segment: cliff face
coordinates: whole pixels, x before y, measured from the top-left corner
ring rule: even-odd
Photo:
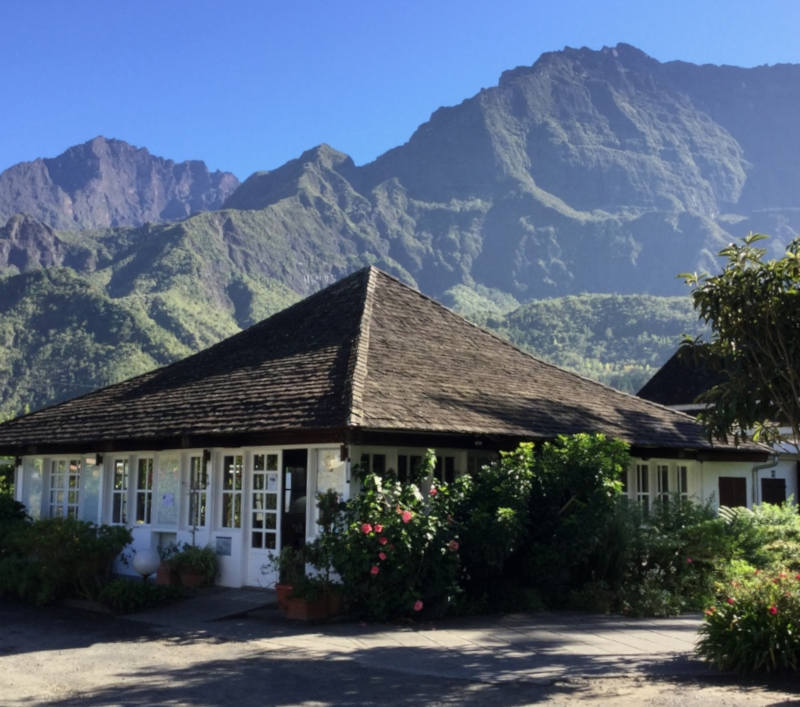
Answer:
[[[750,69],[658,62],[627,44],[599,51],[567,49],[542,56],[534,65],[505,72],[497,85],[453,107],[439,109],[403,144],[362,167],[324,145],[272,172],[255,175],[227,200],[228,207],[266,211],[291,204],[322,227],[319,237],[350,239],[356,229],[381,251],[370,256],[388,258],[434,296],[458,283],[478,283],[525,298],[593,291],[680,293],[676,272],[714,268],[713,254],[729,241],[754,229],[775,234],[775,249],[800,233],[800,173],[794,162],[800,151],[800,131],[791,117],[800,110],[800,65]]]
[[[203,162],[194,161],[178,163],[151,155],[146,149],[133,147],[125,142],[98,137],[86,143],[70,148],[58,157],[18,164],[0,173],[0,219],[4,220],[16,213],[25,213],[48,225],[61,230],[76,230],[140,225],[146,222],[158,222],[183,219],[193,213],[219,208],[225,199],[239,185],[236,177],[229,173],[209,171]]]

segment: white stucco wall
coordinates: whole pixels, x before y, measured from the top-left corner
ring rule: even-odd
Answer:
[[[757,468],[763,464],[752,462],[706,461],[663,459],[654,458],[642,459],[633,459],[628,474],[628,495],[634,500],[637,496],[636,464],[646,464],[649,469],[649,493],[654,499],[657,491],[656,469],[660,466],[668,466],[670,475],[670,491],[674,493],[677,466],[687,466],[688,476],[688,496],[699,502],[710,502],[713,507],[719,507],[719,477],[744,478],[746,486],[746,495],[748,508],[761,502],[761,478],[779,478],[785,480],[787,499],[792,495],[796,501],[798,497],[796,458],[785,455],[775,464],[767,468]]]

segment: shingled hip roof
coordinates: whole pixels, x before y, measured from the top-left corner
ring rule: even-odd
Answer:
[[[441,434],[490,435],[536,440],[579,432],[601,432],[640,447],[696,450],[721,449],[705,440],[702,428],[688,416],[607,387],[540,361],[476,326],[382,271],[372,267],[359,271],[215,346],[168,366],[0,425],[0,453],[17,454],[74,449],[94,450],[186,446],[189,439],[258,439],[266,444],[293,431],[328,433],[328,438],[355,430]]]

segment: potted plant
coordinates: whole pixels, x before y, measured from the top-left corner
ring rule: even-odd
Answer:
[[[315,540],[302,549],[302,575],[296,579],[290,595],[286,601],[284,610],[288,618],[292,618],[310,621],[323,620],[340,613],[342,601],[339,585],[334,581],[333,556],[335,546],[336,522],[341,504],[336,491],[331,490],[318,494],[319,520],[320,532]],[[314,569],[310,576],[304,572],[306,563]]]
[[[285,546],[277,555],[270,553],[270,559],[278,574],[278,580],[275,587],[279,608],[285,612],[287,608],[287,600],[293,592],[294,588],[299,586],[305,574],[305,558],[302,550],[291,546]]]
[[[186,587],[197,587],[212,584],[218,573],[218,560],[215,550],[210,546],[201,547],[186,544],[171,558],[170,563],[178,574],[182,585]]]
[[[161,562],[156,572],[156,576],[155,580],[157,584],[165,586],[178,586],[180,582],[178,574],[171,561],[179,551],[179,546],[175,543],[171,543],[157,549],[161,560]]]
[[[305,576],[296,584],[286,602],[284,613],[287,618],[308,621],[322,621],[338,613],[341,603],[332,598],[333,594],[332,588],[317,577],[309,577]]]

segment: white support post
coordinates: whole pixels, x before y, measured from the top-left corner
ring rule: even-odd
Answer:
[[[24,466],[21,460],[19,464],[15,465],[14,478],[14,496],[15,500],[21,503],[23,502],[23,490],[24,470]]]

